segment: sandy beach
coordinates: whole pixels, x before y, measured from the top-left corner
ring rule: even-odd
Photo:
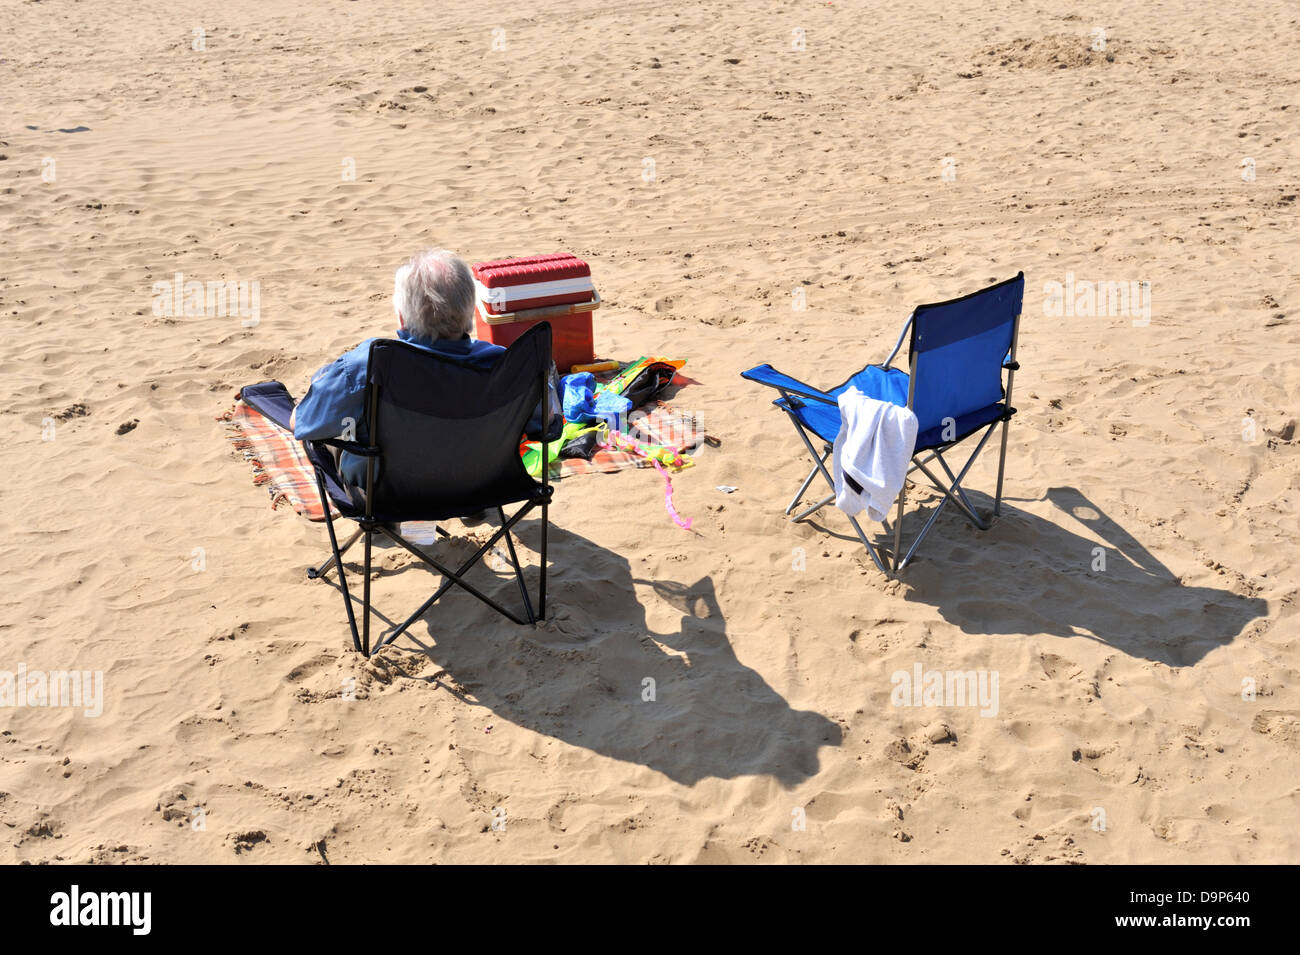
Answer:
[[[1277,863],[1300,862],[1300,231],[1300,8],[1281,0],[1257,0],[1231,16],[1200,3],[849,2],[539,3],[109,2],[1,4],[0,317],[3,342],[0,671],[99,673],[99,708],[0,705],[0,863]],[[338,591],[303,574],[329,551],[324,528],[272,504],[218,421],[242,385],[275,378],[301,394],[314,370],[368,337],[393,334],[392,270],[421,246],[452,248],[468,262],[564,250],[588,260],[603,303],[594,320],[598,355],[687,359],[671,401],[720,439],[672,479],[685,531],[665,512],[663,479],[650,469],[561,480],[551,514],[548,620],[519,628],[457,591],[371,661],[353,652]],[[795,525],[781,512],[809,467],[787,421],[740,372],[763,361],[824,387],[887,355],[909,311],[1024,273],[1026,280],[1002,516],[985,532],[947,511],[897,580],[879,573],[835,508]],[[996,682],[996,703],[897,705],[898,674],[980,672]],[[438,584],[409,553],[378,550],[377,606],[400,621]],[[182,281],[257,283],[241,314],[166,315],[156,293]],[[991,507],[997,456],[985,453],[966,482],[977,507]],[[486,531],[451,521],[444,554],[465,557]],[[510,596],[513,579],[488,567],[479,579]],[[523,558],[536,568],[537,529],[522,531]],[[913,521],[939,496],[917,487]]]

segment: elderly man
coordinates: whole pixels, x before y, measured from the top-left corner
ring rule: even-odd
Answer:
[[[468,265],[446,249],[431,249],[418,253],[396,271],[394,301],[398,322],[397,337],[405,342],[480,367],[490,367],[505,349],[497,345],[470,338],[476,289]],[[289,423],[299,440],[337,438],[346,430],[349,419],[356,427],[363,421],[369,347],[371,338],[316,372],[306,395],[296,407]],[[340,461],[340,475],[355,486],[364,483],[365,459],[345,452]],[[553,372],[549,404],[552,411],[548,436],[555,439],[563,425]],[[542,431],[540,407],[527,426],[530,436]]]

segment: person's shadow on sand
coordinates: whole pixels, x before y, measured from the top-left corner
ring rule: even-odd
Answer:
[[[710,576],[690,584],[634,578],[627,559],[578,535],[551,524],[547,622],[536,629],[514,625],[455,587],[395,644],[401,648],[415,644],[444,672],[438,680],[503,719],[609,757],[644,765],[688,786],[706,778],[770,775],[788,788],[818,773],[820,747],[841,744],[841,726],[815,712],[794,710],[758,673],[741,663],[733,652]],[[681,621],[664,634],[651,631],[633,584],[646,585]],[[495,600],[519,599],[513,576],[499,573],[495,585],[481,567],[470,575]],[[470,542],[452,540],[438,545],[453,565]],[[536,551],[538,527],[522,524],[521,540]],[[536,566],[527,571],[530,587],[534,586]]]
[[[1063,515],[1065,524],[1077,522],[1096,537],[1087,537],[1003,502],[1003,513],[986,533],[974,530],[950,506],[903,575],[908,586],[907,599],[933,605],[946,620],[968,633],[991,634],[1043,633],[1094,638],[1128,654],[1176,667],[1194,665],[1212,649],[1231,642],[1249,622],[1267,613],[1267,601],[1222,589],[1185,585],[1128,532],[1074,488],[1048,488],[1046,497]],[[979,589],[952,586],[952,574],[959,567],[964,576],[978,578]],[[989,496],[967,491],[980,514],[988,514],[993,502]],[[905,517],[904,537],[913,532],[925,515],[913,513]]]

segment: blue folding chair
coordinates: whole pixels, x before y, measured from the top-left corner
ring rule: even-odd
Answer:
[[[819,472],[831,488],[831,493],[791,518],[798,523],[835,499],[834,481],[826,466],[841,424],[838,396],[854,386],[865,395],[911,409],[918,419],[918,434],[909,474],[919,469],[944,496],[904,554],[902,550],[902,524],[907,482],[899,492],[893,529],[892,570],[852,515],[848,518],[880,571],[895,575],[905,567],[950,500],[977,528],[988,529],[988,521],[980,517],[960,484],[999,423],[1003,424],[994,513],[999,515],[1010,417],[1017,413],[1011,402],[1024,283],[1023,271],[1014,278],[957,299],[916,308],[908,318],[894,348],[882,365],[868,365],[838,386],[823,391],[762,364],[741,373],[744,378],[775,389],[782,395],[772,403],[788,415],[815,464],[784,512],[793,511]],[[955,473],[943,455],[956,445],[977,433],[981,436],[964,466]],[[909,373],[891,366],[910,330]],[[929,466],[936,461],[949,481],[945,484]],[[818,455],[813,439],[820,439],[824,450]]]

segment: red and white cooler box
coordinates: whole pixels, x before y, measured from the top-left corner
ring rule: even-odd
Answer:
[[[592,363],[594,356],[592,312],[600,303],[586,262],[570,254],[559,253],[478,263],[471,267],[476,287],[475,323],[478,339],[507,346],[539,321],[547,321],[552,325],[553,357],[560,374],[567,374],[572,365]]]

